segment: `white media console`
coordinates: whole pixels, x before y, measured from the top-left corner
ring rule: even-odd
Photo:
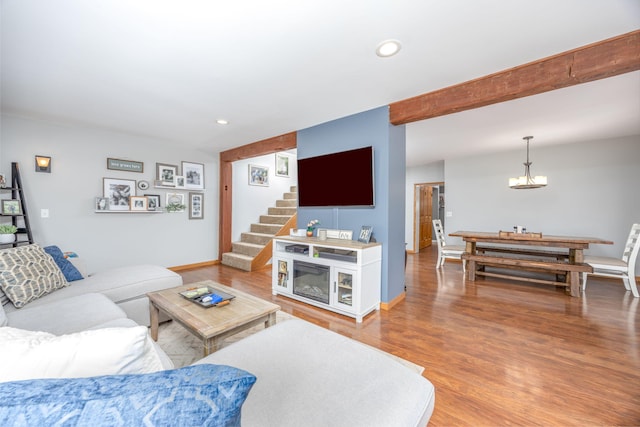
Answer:
[[[380,308],[381,280],[381,244],[375,242],[367,244],[351,240],[333,239],[321,240],[315,237],[281,237],[273,239],[272,291],[274,295],[282,295],[322,308],[355,318],[357,322],[362,322],[363,316]]]

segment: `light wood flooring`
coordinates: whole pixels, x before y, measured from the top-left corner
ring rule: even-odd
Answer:
[[[279,296],[271,296],[271,271],[246,272],[220,265],[179,272],[186,283],[210,279],[277,303],[286,312],[406,359],[425,367],[424,374],[436,387],[436,406],[429,426],[623,426],[640,425],[640,314],[636,314],[640,300],[625,291],[621,281],[590,278],[585,298],[571,298],[555,287],[486,278],[471,283],[464,280],[460,263],[447,261],[443,269],[435,269],[436,249],[432,248],[409,256],[406,271],[406,299],[389,311],[374,312],[359,325],[352,319]]]

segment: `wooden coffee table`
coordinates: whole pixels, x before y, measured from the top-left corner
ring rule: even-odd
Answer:
[[[170,318],[179,323],[190,332],[204,341],[204,357],[218,349],[221,341],[227,337],[262,323],[267,327],[274,325],[276,321],[276,312],[280,310],[280,306],[238,290],[212,281],[203,281],[147,294],[150,302],[151,332],[152,338],[157,341],[158,335],[159,311],[166,313]],[[235,296],[226,306],[205,308],[183,297],[179,293],[192,288],[204,287],[207,286]]]

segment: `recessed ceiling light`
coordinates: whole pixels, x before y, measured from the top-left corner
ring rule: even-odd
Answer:
[[[222,125],[227,125],[229,123],[228,120],[224,119],[220,119],[216,120],[216,123]]]
[[[398,53],[401,49],[401,45],[399,41],[395,40],[385,40],[378,45],[376,49],[376,54],[381,57],[389,57],[394,55]]]

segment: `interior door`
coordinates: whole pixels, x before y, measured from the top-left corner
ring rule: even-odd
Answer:
[[[420,249],[431,246],[432,242],[432,207],[433,187],[429,185],[421,185],[419,188],[419,204],[418,202],[419,210],[419,245],[418,249]]]

